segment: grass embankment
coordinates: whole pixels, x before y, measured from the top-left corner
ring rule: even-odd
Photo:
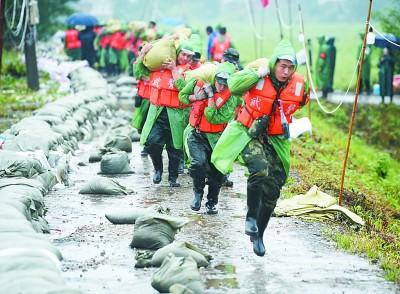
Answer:
[[[30,115],[32,111],[42,106],[47,102],[55,99],[57,95],[58,86],[59,85],[49,80],[48,76],[40,72],[40,84],[42,85],[46,84],[46,89],[42,89],[39,91],[33,91],[27,87],[26,74],[25,66],[20,59],[17,52],[13,51],[4,51],[3,59],[2,72],[0,79],[0,132],[4,131],[7,128],[13,123],[24,116]]]
[[[366,222],[366,226],[361,230],[355,231],[346,226],[331,232],[332,237],[336,240],[339,246],[351,252],[366,255],[372,262],[379,263],[385,271],[387,280],[400,282],[400,179],[399,142],[400,123],[397,117],[399,106],[374,106],[359,106],[351,144],[345,180],[344,205],[362,217]],[[338,197],[340,186],[340,179],[346,146],[351,106],[343,107],[333,115],[325,115],[319,110],[317,104],[313,103],[312,108],[313,137],[299,139],[292,144],[292,170],[301,177],[301,181],[290,180],[290,184],[284,193],[292,195],[306,192],[313,184],[333,195]],[[393,156],[389,155],[387,147]],[[303,114],[307,113],[305,108]]]

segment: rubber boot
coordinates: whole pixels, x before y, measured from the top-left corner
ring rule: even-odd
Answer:
[[[153,177],[153,183],[155,184],[159,184],[161,182],[162,176],[162,172],[158,170],[155,170]]]
[[[248,210],[246,217],[245,228],[245,234],[250,236],[252,237],[256,237],[258,233],[258,230],[256,220],[260,204],[258,194],[255,193],[251,191],[249,191],[249,187],[248,188],[247,204]]]
[[[175,177],[169,177],[169,179],[168,179],[170,187],[179,187],[181,186],[180,183],[177,182],[177,178]]]
[[[218,205],[218,198],[221,187],[221,183],[220,185],[217,181],[216,183],[209,183],[207,198],[206,209],[206,213],[209,214],[217,214],[218,212],[217,203]]]
[[[146,147],[145,146],[142,150],[140,155],[142,156],[140,157],[147,157],[149,155],[147,149],[146,151]]]
[[[258,233],[258,229],[256,221],[257,220],[253,217],[246,217],[245,226],[245,234],[247,235],[256,237]]]
[[[201,207],[201,203],[203,196],[203,192],[198,191],[194,191],[194,197],[190,206],[191,209],[195,211],[199,211]]]
[[[258,232],[257,236],[253,239],[253,250],[256,255],[260,256],[264,256],[265,254],[265,247],[263,242],[263,238],[264,232],[266,228],[274,210],[273,208],[265,207],[264,205],[260,205],[257,217],[257,222]]]
[[[227,187],[233,187],[233,182],[229,180],[229,174],[225,175],[224,176],[222,186]]]

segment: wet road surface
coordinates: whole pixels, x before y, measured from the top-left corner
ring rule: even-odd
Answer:
[[[49,210],[46,217],[51,227],[51,240],[63,253],[62,271],[67,284],[81,290],[85,293],[159,293],[151,287],[151,277],[156,268],[135,269],[135,251],[129,247],[132,237],[133,225],[113,225],[104,217],[105,213],[119,208],[148,207],[155,204],[160,204],[171,209],[171,215],[188,217],[193,221],[176,234],[176,240],[190,241],[213,256],[210,267],[199,269],[206,284],[206,293],[396,293],[400,290],[393,284],[384,280],[382,271],[375,265],[371,265],[366,259],[337,250],[333,243],[321,236],[322,225],[317,223],[308,223],[292,218],[272,218],[265,235],[266,257],[259,258],[253,252],[249,237],[244,234],[245,199],[246,183],[242,168],[237,168],[230,178],[234,183],[234,188],[223,188],[220,197],[219,214],[210,216],[204,213],[204,206],[198,214],[190,210],[189,205],[192,197],[191,178],[186,174],[180,176],[181,188],[169,188],[167,181],[167,172],[164,172],[162,185],[154,185],[151,180],[152,166],[149,158],[142,158],[140,154],[141,148],[137,142],[133,142],[133,151],[130,155],[135,174],[114,177],[122,184],[133,190],[132,194],[120,196],[84,195],[77,193],[82,185],[100,171],[99,163],[92,163],[87,166],[78,166],[78,161],[88,162],[89,155],[105,138],[98,138],[91,143],[80,143],[80,149],[72,159],[72,186],[53,191],[46,197],[46,204]]]

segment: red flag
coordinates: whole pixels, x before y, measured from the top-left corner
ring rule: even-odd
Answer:
[[[261,3],[264,8],[269,5],[269,0],[261,0]]]

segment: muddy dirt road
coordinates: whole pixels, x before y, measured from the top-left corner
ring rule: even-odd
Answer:
[[[180,176],[181,188],[170,188],[167,183],[165,172],[162,185],[154,185],[151,180],[152,168],[150,159],[140,157],[141,148],[137,142],[133,143],[133,151],[130,155],[135,174],[116,177],[120,183],[135,191],[131,195],[123,196],[78,195],[79,188],[100,170],[99,163],[92,163],[87,166],[77,166],[78,161],[87,162],[89,155],[97,145],[102,143],[103,138],[98,138],[91,143],[80,143],[80,149],[72,159],[72,165],[75,169],[71,174],[73,186],[53,191],[47,196],[46,203],[49,210],[46,218],[52,228],[51,239],[64,255],[62,267],[67,284],[81,290],[85,293],[158,293],[150,285],[151,276],[155,268],[135,269],[135,251],[129,247],[132,237],[133,225],[111,225],[103,215],[114,208],[135,207],[148,207],[156,203],[171,208],[172,215],[189,217],[193,220],[176,235],[177,240],[186,240],[195,244],[212,255],[213,259],[209,267],[200,269],[207,288],[206,293],[399,293],[397,286],[383,279],[383,273],[377,266],[369,264],[366,259],[339,251],[332,243],[321,236],[321,224],[304,222],[290,218],[273,218],[267,230],[265,240],[267,249],[266,256],[261,258],[254,254],[249,239],[244,233],[244,219],[246,204],[244,196],[246,184],[242,169],[237,170],[230,176],[234,183],[234,188],[224,188],[220,197],[219,214],[211,216],[205,214],[203,209],[198,213],[193,212],[188,208],[192,195],[190,177],[186,174]]]

